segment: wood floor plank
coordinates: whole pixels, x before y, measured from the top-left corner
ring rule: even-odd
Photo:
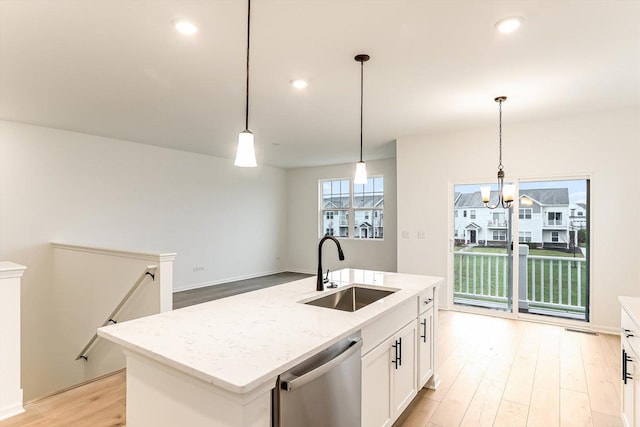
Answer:
[[[565,389],[586,393],[587,391],[587,386],[584,366],[578,334],[570,332],[565,332],[562,336],[561,348],[560,373],[561,387]]]
[[[532,392],[536,366],[536,354],[531,354],[527,356],[518,356],[513,363],[507,384],[504,392],[503,399],[512,402],[520,403],[524,405],[528,405],[530,401]]]
[[[431,418],[430,421],[437,424],[448,425],[459,425],[465,414],[464,409],[469,406],[487,368],[487,361],[479,360],[475,360],[466,364]]]
[[[596,427],[623,427],[623,423],[620,417],[603,414],[596,412],[592,412],[593,426]]]
[[[494,423],[494,427],[522,427],[527,425],[528,406],[518,403],[502,400]]]
[[[560,362],[559,358],[543,356],[543,346],[541,345],[536,368],[529,407],[529,411],[527,423],[528,426],[533,426],[556,427],[560,425]]]
[[[485,378],[478,387],[460,425],[464,427],[488,427],[492,426],[497,414],[506,382],[506,378],[503,380],[490,379],[485,376]]]
[[[440,403],[440,402],[430,399],[425,394],[423,389],[417,397],[408,410],[394,423],[394,427],[425,427],[429,422]]]
[[[592,415],[590,409],[589,394],[565,389],[561,389],[561,421],[563,427],[588,427],[593,425]]]

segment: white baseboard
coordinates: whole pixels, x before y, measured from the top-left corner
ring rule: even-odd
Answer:
[[[0,409],[0,420],[4,420],[20,414],[25,412],[23,406],[22,401],[9,405],[5,406]],[[22,390],[20,390],[20,394],[22,397]]]

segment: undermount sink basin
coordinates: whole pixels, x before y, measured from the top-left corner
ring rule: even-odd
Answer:
[[[357,286],[352,286],[329,295],[324,296],[304,303],[304,304],[346,311],[353,312],[383,298],[396,292],[398,290],[374,289]]]

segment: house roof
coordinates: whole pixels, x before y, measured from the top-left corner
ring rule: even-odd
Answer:
[[[369,207],[374,208],[382,208],[384,201],[384,195],[366,195],[364,196],[354,196],[354,208],[365,208]],[[333,197],[329,199],[325,199],[323,202],[323,209],[341,209],[348,208],[350,203],[350,196],[345,196],[343,197]]]
[[[528,189],[520,191],[520,197],[527,195],[536,202],[542,205],[567,205],[570,203],[569,198],[568,188],[550,188],[545,189]]]
[[[484,207],[481,196],[480,191],[472,193],[460,193],[456,201],[454,206],[458,208],[469,207],[467,208],[476,207],[480,208]]]
[[[532,189],[520,190],[519,197],[527,196],[540,205],[569,205],[569,197],[568,188],[550,188],[548,189]],[[480,191],[472,193],[461,193],[454,204],[454,208],[481,208],[485,206],[482,200]],[[490,204],[494,204],[498,202],[498,191],[491,191]]]

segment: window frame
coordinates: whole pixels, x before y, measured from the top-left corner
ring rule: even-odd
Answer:
[[[327,211],[345,211],[348,217],[347,236],[343,236],[331,235],[338,239],[345,239],[363,241],[384,241],[385,237],[384,228],[384,196],[386,192],[386,184],[384,178],[384,174],[368,175],[368,179],[382,178],[383,183],[382,188],[382,207],[354,207],[356,195],[355,190],[356,185],[362,185],[354,183],[352,178],[333,178],[319,179],[318,184],[318,199],[319,213],[318,218],[320,218],[318,225],[319,238],[325,237],[324,220],[324,216]],[[323,206],[323,183],[334,181],[349,181],[349,208],[336,208],[324,209]],[[372,223],[371,229],[371,236],[376,236],[376,228],[382,228],[382,237],[360,237],[356,237],[356,213],[365,211],[368,218],[366,219]],[[372,224],[375,218],[382,223],[382,227],[376,227]]]
[[[522,220],[531,219],[532,219],[533,211],[533,209],[531,208],[524,208],[520,207],[519,210],[519,214],[518,219]]]

